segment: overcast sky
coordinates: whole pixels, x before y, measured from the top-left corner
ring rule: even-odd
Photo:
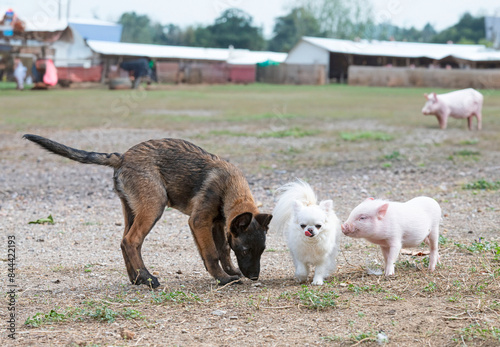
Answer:
[[[265,36],[269,38],[272,33],[275,18],[287,14],[298,0],[159,0],[155,1],[141,0],[70,0],[70,17],[91,18],[96,17],[104,20],[117,21],[122,13],[133,11],[139,14],[146,14],[154,21],[164,24],[176,24],[182,27],[193,24],[210,24],[227,8],[236,7],[245,11],[253,17],[255,25],[263,27]],[[500,0],[369,0],[374,8],[375,20],[380,22],[387,20],[396,25],[406,27],[416,26],[419,30],[429,21],[436,29],[441,30],[456,23],[462,14],[468,11],[474,15],[495,15],[500,16]],[[45,16],[58,17],[58,4],[62,2],[62,13],[66,15],[66,5],[69,0],[0,0],[0,9],[11,7],[22,17],[30,19],[36,16]]]

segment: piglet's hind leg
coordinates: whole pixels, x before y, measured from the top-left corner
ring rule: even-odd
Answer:
[[[436,266],[436,265],[439,261],[438,245],[439,237],[439,227],[435,226],[433,229],[426,240],[430,248],[429,263],[429,270],[433,272]]]

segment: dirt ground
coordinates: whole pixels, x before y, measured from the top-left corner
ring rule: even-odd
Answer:
[[[159,278],[161,286],[155,290],[129,284],[120,248],[123,225],[120,203],[113,190],[111,168],[83,165],[49,154],[21,138],[21,131],[4,132],[0,138],[0,240],[3,246],[0,258],[2,292],[8,292],[8,236],[15,236],[16,340],[9,339],[5,327],[0,333],[0,346],[296,346],[331,345],[444,346],[500,346],[500,194],[498,189],[464,189],[466,184],[500,182],[500,142],[496,123],[480,132],[468,132],[461,121],[452,122],[449,129],[442,131],[435,126],[391,125],[375,120],[332,120],[323,125],[325,133],[254,137],[245,133],[253,130],[252,125],[228,123],[224,125],[225,133],[213,133],[217,127],[204,123],[177,130],[107,127],[99,129],[40,129],[40,134],[74,147],[102,152],[122,152],[136,143],[153,138],[176,137],[187,139],[233,162],[245,172],[261,211],[270,213],[275,205],[274,190],[297,177],[308,181],[321,199],[333,199],[338,217],[343,222],[354,207],[369,195],[402,202],[423,194],[440,202],[443,212],[440,247],[441,263],[433,274],[426,271],[427,256],[401,254],[396,265],[396,275],[388,278],[368,273],[380,268],[381,254],[378,248],[365,241],[342,237],[337,270],[323,287],[302,284],[295,282],[293,265],[282,235],[269,231],[266,250],[262,257],[260,279],[255,282],[246,279],[240,284],[219,288],[205,269],[196,249],[185,215],[169,208],[146,239],[142,251],[145,264]],[[393,138],[382,141],[371,139],[351,140],[331,135],[331,131],[355,134],[361,130],[376,133],[382,131]],[[1,326],[6,327],[9,312],[8,295],[0,308]],[[52,215],[55,224],[27,224]],[[286,124],[301,127],[305,121]]]

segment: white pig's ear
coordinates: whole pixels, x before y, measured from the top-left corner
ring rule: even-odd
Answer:
[[[299,200],[295,200],[293,204],[293,209],[295,214],[299,213],[304,206],[304,204]]]
[[[374,198],[373,197],[369,197],[365,199],[365,201],[374,200]]]
[[[333,201],[331,200],[325,200],[320,202],[319,206],[323,211],[328,212],[333,210]]]
[[[432,94],[435,101],[437,101],[437,95],[434,91]]]
[[[377,211],[377,218],[380,220],[384,218],[388,209],[389,205],[388,203],[385,204],[379,207],[379,209]]]

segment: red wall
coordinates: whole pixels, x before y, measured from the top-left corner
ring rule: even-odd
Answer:
[[[236,83],[252,83],[256,81],[256,65],[229,65],[229,73],[231,82]]]
[[[102,70],[102,66],[94,66],[89,68],[79,67],[57,67],[58,80],[69,80],[72,82],[100,82],[101,78]]]

